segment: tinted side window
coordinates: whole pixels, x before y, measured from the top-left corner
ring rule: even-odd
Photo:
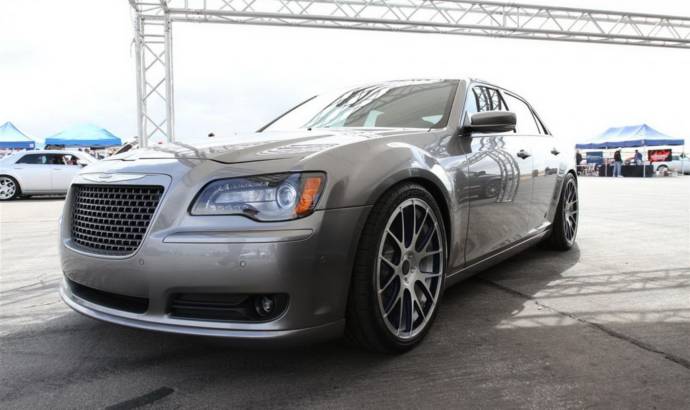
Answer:
[[[491,111],[502,111],[507,110],[506,105],[499,91],[493,88],[482,86],[475,86],[472,90],[475,100],[476,112]]]
[[[540,134],[547,135],[549,135],[543,124],[540,120],[535,114],[534,116],[536,120],[539,130]]]
[[[25,155],[16,162],[18,164],[46,164],[47,162],[46,155],[42,154],[29,154]]]
[[[66,165],[65,156],[66,155],[60,154],[48,154],[47,157],[47,163],[51,165]]]
[[[516,113],[517,121],[516,127],[519,134],[539,135],[541,132],[533,115],[528,105],[521,100],[505,93],[505,99],[509,111]]]
[[[63,156],[63,161],[68,165],[78,165],[79,158],[76,156],[71,154],[67,154]]]
[[[465,112],[471,114],[483,111],[506,110],[504,102],[501,95],[498,90],[484,86],[475,86],[467,96],[464,109]]]

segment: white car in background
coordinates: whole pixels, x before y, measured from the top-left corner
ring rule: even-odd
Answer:
[[[690,174],[690,159],[685,155],[677,155],[673,154],[671,157],[671,161],[661,161],[653,163],[655,171],[663,171],[670,170],[685,174]]]
[[[0,159],[0,201],[11,200],[20,195],[66,194],[73,178],[83,167],[98,161],[88,154],[78,151],[42,150],[16,152]]]

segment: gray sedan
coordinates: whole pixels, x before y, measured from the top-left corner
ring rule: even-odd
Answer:
[[[532,245],[540,243],[565,251],[574,245],[578,220],[578,199],[574,155],[568,145],[552,134],[529,104],[517,94],[486,82],[471,80],[413,80],[381,83],[309,99],[253,134],[234,139],[218,139],[210,146],[174,144],[129,151],[85,168],[72,183],[61,222],[62,297],[74,310],[96,319],[144,329],[256,341],[303,342],[345,336],[367,348],[387,352],[403,352],[418,344],[430,329],[441,305],[444,289]]]

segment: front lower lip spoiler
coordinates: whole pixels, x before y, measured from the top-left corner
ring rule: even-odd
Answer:
[[[92,304],[77,297],[67,290],[67,285],[63,284],[60,288],[60,296],[67,305],[77,312],[85,316],[107,322],[134,328],[176,334],[224,338],[244,342],[268,343],[275,342],[282,346],[297,345],[302,345],[306,342],[315,343],[336,338],[344,334],[345,319],[340,320],[313,327],[283,330],[229,330],[214,328],[196,327],[156,322],[148,320],[141,320],[111,314],[103,310],[94,309]]]

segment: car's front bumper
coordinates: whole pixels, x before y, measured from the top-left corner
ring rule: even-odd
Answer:
[[[200,327],[198,323],[191,327],[189,323],[183,324],[168,323],[170,321],[153,319],[148,315],[138,315],[141,317],[129,317],[116,310],[97,305],[76,297],[70,290],[64,280],[59,292],[63,301],[75,311],[89,317],[107,322],[130,327],[148,330],[198,336],[221,337],[249,341],[267,341],[304,343],[305,341],[314,342],[336,338],[343,333],[345,323],[343,319],[317,326],[306,328],[282,330],[251,330],[229,329],[214,327]]]
[[[283,340],[321,340],[342,334],[351,271],[360,231],[370,207],[348,208],[318,211],[305,219],[257,228],[257,223],[247,223],[243,217],[218,217],[214,225],[185,226],[151,232],[134,255],[122,258],[105,257],[86,253],[70,245],[68,234],[64,236],[60,247],[64,278],[61,294],[66,303],[76,311],[96,319],[138,328],[186,334],[227,337],[250,340],[278,339]],[[257,294],[288,294],[289,301],[285,311],[273,320],[262,322],[231,321],[184,318],[171,315],[170,302],[172,295],[182,292],[190,293]],[[81,297],[73,291],[68,281],[111,294],[146,299],[149,307],[142,313],[116,309]]]

